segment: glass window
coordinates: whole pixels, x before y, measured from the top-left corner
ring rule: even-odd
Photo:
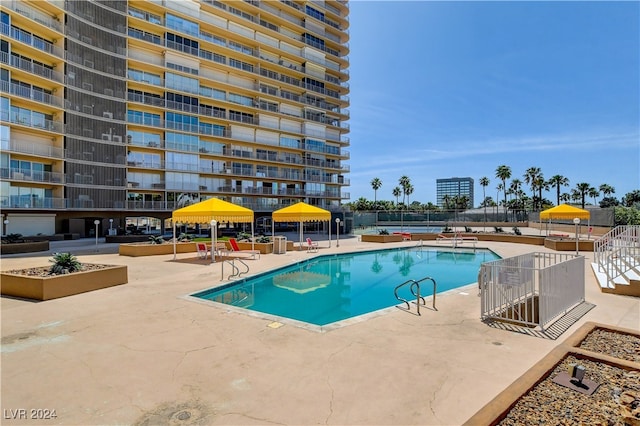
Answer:
[[[167,13],[166,16],[166,27],[173,29],[192,35],[199,36],[199,24],[195,23],[174,15]]]

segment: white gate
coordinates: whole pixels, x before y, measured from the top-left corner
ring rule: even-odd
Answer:
[[[538,326],[543,329],[552,320],[584,301],[585,294],[584,285],[585,274],[584,269],[584,257],[571,254],[535,252],[514,257],[483,263],[478,276],[481,298],[481,314],[482,320],[492,319],[510,322],[528,326]]]

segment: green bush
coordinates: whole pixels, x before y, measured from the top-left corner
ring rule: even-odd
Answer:
[[[269,237],[265,236],[260,236],[256,238],[255,242],[260,243],[270,243],[271,241],[271,239]]]
[[[6,243],[13,243],[24,242],[23,237],[23,235],[18,233],[11,233],[2,238],[2,241]]]
[[[384,229],[380,229],[382,230],[379,230],[378,234],[381,235],[389,235],[389,234],[388,230]]]
[[[157,235],[153,235],[149,237],[149,240],[150,244],[163,244],[165,241],[162,236]]]
[[[180,242],[190,242],[193,240],[193,236],[190,234],[182,233],[178,236],[177,241]]]
[[[251,240],[251,234],[244,232],[239,232],[236,239],[239,241],[247,240]]]
[[[494,229],[496,233],[502,233],[504,232],[502,228],[500,227],[495,226]]]
[[[511,229],[514,231],[515,235],[522,235],[521,232],[517,226],[515,226]]]
[[[76,256],[75,256],[70,253],[54,253],[52,259],[50,260],[53,264],[50,269],[50,273],[55,275],[68,274],[74,272],[80,271],[83,269],[82,265]]]

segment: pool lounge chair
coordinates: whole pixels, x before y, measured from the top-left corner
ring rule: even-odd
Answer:
[[[201,259],[206,259],[210,252],[209,248],[207,247],[206,243],[202,243],[198,242],[196,244],[196,248],[198,256]]]
[[[233,238],[229,238],[229,242],[231,246],[231,251],[228,255],[231,257],[238,254],[246,254],[249,259],[260,259],[260,250],[241,250],[238,245],[237,241]]]
[[[310,252],[317,252],[319,247],[317,242],[314,242],[310,239],[312,238],[306,238],[307,244],[307,251]]]

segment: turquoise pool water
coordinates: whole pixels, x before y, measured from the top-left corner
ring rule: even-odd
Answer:
[[[321,326],[372,312],[400,304],[394,296],[394,288],[399,284],[410,279],[418,280],[428,276],[436,280],[438,293],[457,288],[477,281],[477,275],[481,263],[501,258],[489,250],[481,249],[465,251],[455,251],[424,247],[389,249],[347,254],[319,256],[293,265],[196,293],[191,296]],[[421,286],[422,296],[430,296],[433,290],[430,281]],[[412,298],[408,288],[398,294],[408,299]]]

